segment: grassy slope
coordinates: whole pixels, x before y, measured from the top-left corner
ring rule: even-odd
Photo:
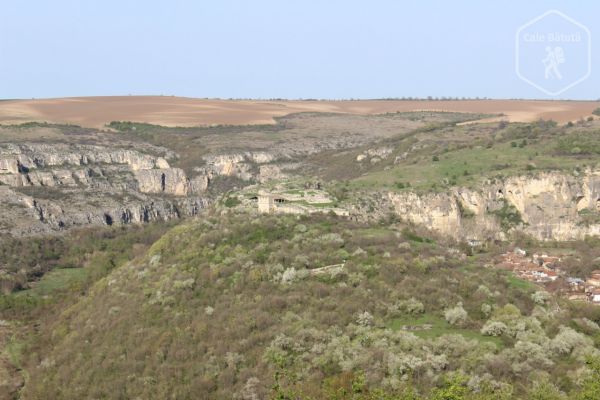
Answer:
[[[428,314],[417,316],[405,316],[401,318],[395,318],[388,322],[388,327],[393,330],[406,330],[406,326],[414,327],[413,333],[417,336],[423,338],[435,338],[449,334],[459,334],[468,339],[473,339],[484,342],[490,342],[494,344],[499,348],[503,346],[502,340],[498,337],[486,336],[475,330],[471,329],[462,329],[451,325],[443,318],[439,316]]]
[[[395,165],[389,161],[376,168],[372,168],[364,175],[353,180],[353,187],[360,188],[379,189],[383,187],[398,189],[397,184],[409,185],[415,189],[427,190],[452,185],[477,186],[484,178],[504,177],[542,170],[563,170],[568,171],[585,166],[597,166],[600,149],[592,143],[597,143],[599,132],[598,123],[590,123],[574,128],[515,124],[503,129],[493,128],[488,125],[458,126],[439,129],[427,137],[420,134],[417,143],[423,148],[409,152],[408,157]],[[404,152],[406,148],[401,142],[396,146]]]
[[[88,275],[89,271],[85,268],[55,268],[41,278],[38,282],[33,284],[31,289],[20,291],[14,294],[17,297],[29,296],[38,297],[50,296],[58,291],[73,286],[79,286],[84,282]]]
[[[30,378],[23,394],[28,398],[230,398],[234,395],[269,395],[275,372],[285,373],[287,386],[299,378],[303,384],[292,385],[317,398],[324,398],[327,382],[342,382],[349,373],[363,373],[369,387],[391,387],[403,376],[411,376],[415,387],[426,392],[447,371],[459,369],[472,376],[486,375],[495,382],[511,382],[519,393],[528,378],[542,370],[553,376],[565,375],[564,365],[579,367],[583,361],[574,354],[557,355],[546,349],[524,354],[515,348],[515,337],[486,338],[478,332],[488,317],[482,313],[481,303],[490,304],[494,318],[520,321],[531,329],[525,342],[549,341],[559,327],[584,311],[575,310],[545,317],[537,329],[529,289],[513,285],[500,270],[467,267],[448,253],[444,245],[406,240],[398,230],[383,226],[367,226],[329,217],[266,217],[256,220],[248,216],[220,215],[174,228],[151,248],[148,254],[118,268],[94,285],[88,295],[46,325],[27,361]],[[302,270],[336,263],[347,258],[345,272],[335,277],[307,277],[299,271],[289,283],[280,283],[286,267]],[[469,317],[457,327],[443,321],[444,310],[461,302]],[[400,321],[411,325],[429,321],[435,326],[429,334],[414,335],[396,329]],[[415,297],[423,306],[426,315],[412,314],[402,308],[401,301]],[[511,371],[511,358],[517,356],[520,372]],[[573,389],[574,382],[565,377],[563,390]],[[359,322],[365,310],[373,317]],[[519,308],[507,306],[508,299]]]
[[[427,124],[456,123],[490,117],[483,114],[431,112],[406,112],[366,116],[328,113],[298,113],[276,118],[277,123],[273,125],[253,125],[243,126],[225,125],[206,127],[184,128],[172,128],[133,122],[112,122],[109,127],[119,132],[119,136],[128,140],[148,142],[174,150],[179,156],[177,160],[173,160],[173,165],[182,168],[191,174],[194,167],[203,164],[202,156],[211,153],[238,153],[252,150],[267,151],[275,151],[293,147],[302,153],[302,147],[308,143],[320,142],[324,144],[338,136],[355,136],[376,140],[396,134],[404,135],[417,127]],[[315,155],[316,159],[323,158],[325,162],[331,162],[330,156],[337,154],[339,150],[334,150]],[[337,159],[333,168],[344,167]]]

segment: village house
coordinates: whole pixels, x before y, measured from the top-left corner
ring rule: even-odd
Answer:
[[[526,257],[526,252],[518,248],[513,252],[506,253],[501,256],[501,262],[497,265],[504,269],[512,270],[518,276],[523,279],[539,283],[543,283],[552,282],[558,279],[560,270],[555,268],[555,263],[560,259],[557,257],[549,257],[545,255],[536,257],[536,255],[530,258]],[[549,261],[553,262],[550,265]]]
[[[570,300],[578,300],[585,301],[600,305],[600,270],[592,271],[591,278],[584,280],[579,278],[569,277],[566,280],[570,290],[566,293],[566,297]]]
[[[586,282],[586,286],[600,287],[600,270],[596,270],[592,271],[590,278],[588,278]]]
[[[560,257],[552,256],[546,255],[548,254],[533,254],[532,259],[533,262],[538,264],[540,266],[548,268],[553,269],[557,268],[557,263],[561,261]]]
[[[539,283],[543,283],[555,281],[558,277],[556,272],[548,269],[537,267],[537,264],[528,264],[521,267],[515,271],[521,278],[531,281]]]
[[[583,279],[571,277],[567,277],[567,279],[566,280],[569,286],[570,292],[585,292],[585,282]]]

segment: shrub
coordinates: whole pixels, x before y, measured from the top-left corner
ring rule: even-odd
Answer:
[[[490,304],[484,303],[481,306],[481,311],[483,315],[487,318],[491,314],[492,310],[492,306]]]
[[[500,222],[502,229],[506,231],[523,223],[521,215],[514,205],[510,204],[506,199],[502,199],[502,203],[503,203],[501,208],[492,212],[492,214],[496,215]]]
[[[175,280],[173,283],[173,289],[178,290],[192,289],[194,287],[195,281],[192,277],[188,279],[184,280]]]
[[[591,155],[600,154],[600,143],[598,139],[600,135],[600,131],[595,130],[588,132],[577,132],[560,138],[557,143],[556,148],[556,153],[567,155]]]
[[[367,311],[362,312],[364,313],[359,314],[356,321],[358,325],[368,327],[366,326],[371,326],[373,323],[373,316]]]
[[[578,392],[574,398],[577,400],[596,400],[599,398],[600,388],[600,358],[593,358],[589,357],[586,362],[591,371],[590,375],[583,381],[582,389]]]
[[[294,282],[297,278],[297,274],[296,270],[292,267],[286,269],[283,273],[281,277],[281,283],[285,284],[289,284]]]
[[[239,395],[239,400],[258,400],[265,397],[261,395],[260,379],[254,377],[250,377],[246,382],[242,390]]]
[[[308,257],[307,256],[302,254],[298,254],[294,259],[294,265],[295,265],[301,268],[305,268],[309,266],[310,265],[310,261]]]
[[[467,321],[468,315],[460,302],[454,307],[446,310],[444,314],[446,321],[452,325],[458,325],[462,324]]]
[[[441,388],[437,388],[432,391],[431,400],[461,400],[465,399],[469,392],[467,384],[467,379],[464,375],[456,374],[453,376],[445,379],[444,386]]]
[[[506,332],[507,331],[507,327],[504,323],[497,321],[487,321],[485,325],[482,327],[481,332],[483,335],[490,336],[500,336]]]
[[[544,291],[537,291],[531,295],[531,298],[534,302],[535,303],[539,305],[544,305],[550,300],[551,296],[548,292]]]
[[[600,332],[600,326],[595,322],[587,318],[583,318],[581,321],[581,325],[588,331],[593,332]]]
[[[579,348],[589,347],[593,345],[590,339],[572,329],[567,327],[561,326],[558,334],[552,339],[550,344],[553,351],[559,354],[564,355],[570,354],[576,347]]]
[[[225,200],[224,204],[226,207],[231,208],[232,208],[242,203],[241,202],[237,197],[229,197]]]
[[[401,301],[399,305],[401,309],[405,311],[406,313],[416,315],[416,314],[420,314],[424,312],[424,305],[413,297],[407,300]]]
[[[531,400],[567,400],[566,395],[562,392],[552,383],[547,380],[542,380],[533,384],[533,388],[529,391],[528,398]]]
[[[492,294],[489,288],[486,286],[482,284],[483,285],[479,285],[479,286],[475,293],[482,296],[486,297],[492,297]]]
[[[299,224],[294,227],[295,232],[304,233],[308,230],[307,229],[306,225],[302,224]]]

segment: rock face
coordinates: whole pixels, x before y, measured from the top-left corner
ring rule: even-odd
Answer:
[[[185,197],[195,189],[200,192],[204,187],[199,183],[192,187],[184,171],[178,168],[171,168],[165,158],[142,153],[134,150],[110,149],[99,146],[81,146],[13,145],[0,149],[0,183],[13,187],[35,186],[56,187],[64,187],[93,186],[98,183],[98,178],[105,177],[132,174],[137,182],[137,189],[143,193],[162,193]]]
[[[18,145],[7,145],[0,149],[0,173],[6,164],[10,173],[16,173],[20,171],[14,167],[16,161],[21,170],[58,166],[82,166],[92,164],[126,164],[133,170],[160,168],[169,168],[168,162],[162,157],[158,157],[127,149],[111,149],[101,146],[90,145],[30,144],[22,144]]]
[[[20,168],[18,159],[15,157],[9,157],[5,158],[0,158],[0,174],[16,174],[20,172]]]
[[[178,168],[168,168],[164,169],[160,169],[140,170],[133,172],[139,186],[139,190],[143,193],[165,193],[177,196],[185,196],[189,194],[191,190],[190,182],[187,177],[184,171]]]
[[[359,154],[356,158],[356,162],[361,162],[370,157],[371,163],[376,163],[386,158],[393,152],[393,148],[389,147],[381,147],[379,148],[374,148],[368,149],[365,153]]]
[[[410,192],[409,193],[395,194],[390,193],[390,199],[397,213],[402,217],[416,224],[423,225],[444,234],[450,234],[457,231],[461,225],[461,221],[459,208],[452,194],[440,193],[436,193],[424,195],[420,195]]]
[[[208,205],[208,200],[194,195],[206,190],[209,177],[199,176],[190,181],[182,169],[171,168],[166,158],[133,150],[87,145],[69,145],[21,144],[0,146],[0,197],[3,207],[0,217],[0,231],[18,235],[37,234],[91,224],[103,224],[108,225],[164,221],[185,216],[193,216]]]
[[[276,165],[261,165],[259,168],[259,174],[258,179],[260,183],[264,183],[272,180],[284,178],[285,174],[282,172],[280,167]]]
[[[207,190],[210,182],[210,175],[208,174],[202,174],[197,176],[190,180],[190,189],[192,193],[201,193]]]
[[[247,181],[256,180],[262,182],[283,177],[280,167],[272,163],[275,159],[274,155],[263,151],[210,155],[203,158],[204,164],[195,168],[195,175],[189,178],[183,169],[170,167],[169,160],[177,155],[163,147],[144,147],[144,151],[132,149],[133,143],[119,144],[123,147],[112,147],[77,143],[69,144],[58,143],[50,145],[41,143],[0,144],[0,197],[5,205],[10,205],[11,209],[0,214],[0,232],[7,231],[16,234],[31,234],[88,224],[125,224],[164,220],[197,214],[209,201],[202,197],[215,177],[220,176],[234,177]]]
[[[237,153],[217,155],[213,155],[204,157],[207,166],[206,168],[212,175],[233,176],[245,180],[256,178],[261,181],[278,178],[280,172],[275,165],[260,165],[270,163],[275,160],[275,156],[269,153],[263,152],[245,152],[243,153]],[[258,175],[254,167],[260,164]]]
[[[91,224],[117,225],[135,223],[143,223],[155,221],[166,221],[183,217],[196,215],[207,206],[208,201],[197,198],[169,199],[155,199],[142,197],[135,199],[127,199],[123,202],[105,203],[102,208],[94,209],[70,204],[68,209],[63,208],[59,203],[49,201],[35,200],[31,211],[38,216],[39,220],[53,228],[58,229]]]
[[[437,232],[460,239],[503,239],[507,231],[520,230],[540,240],[570,240],[581,239],[588,235],[600,235],[600,171],[589,170],[579,176],[557,173],[541,173],[535,176],[516,176],[497,183],[488,182],[481,190],[462,188],[456,188],[444,193],[419,194],[411,192],[389,193],[389,198],[397,214],[403,218],[414,223],[426,226]]]

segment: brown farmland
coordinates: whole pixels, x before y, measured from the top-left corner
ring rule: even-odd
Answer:
[[[423,111],[444,111],[495,114],[504,114],[500,118],[515,122],[527,122],[539,119],[552,119],[560,123],[571,121],[590,116],[593,110],[600,107],[600,102],[582,101],[502,100],[462,100],[432,101],[376,100],[309,101],[227,100],[204,99],[162,96],[115,96],[111,97],[89,97],[23,100],[8,100],[0,102],[0,124],[13,124],[34,121],[43,121],[51,123],[63,123],[100,128],[113,120],[143,122],[167,126],[190,126],[220,124],[240,125],[274,123],[272,118],[298,112],[325,112],[367,114],[378,114],[390,112]]]

